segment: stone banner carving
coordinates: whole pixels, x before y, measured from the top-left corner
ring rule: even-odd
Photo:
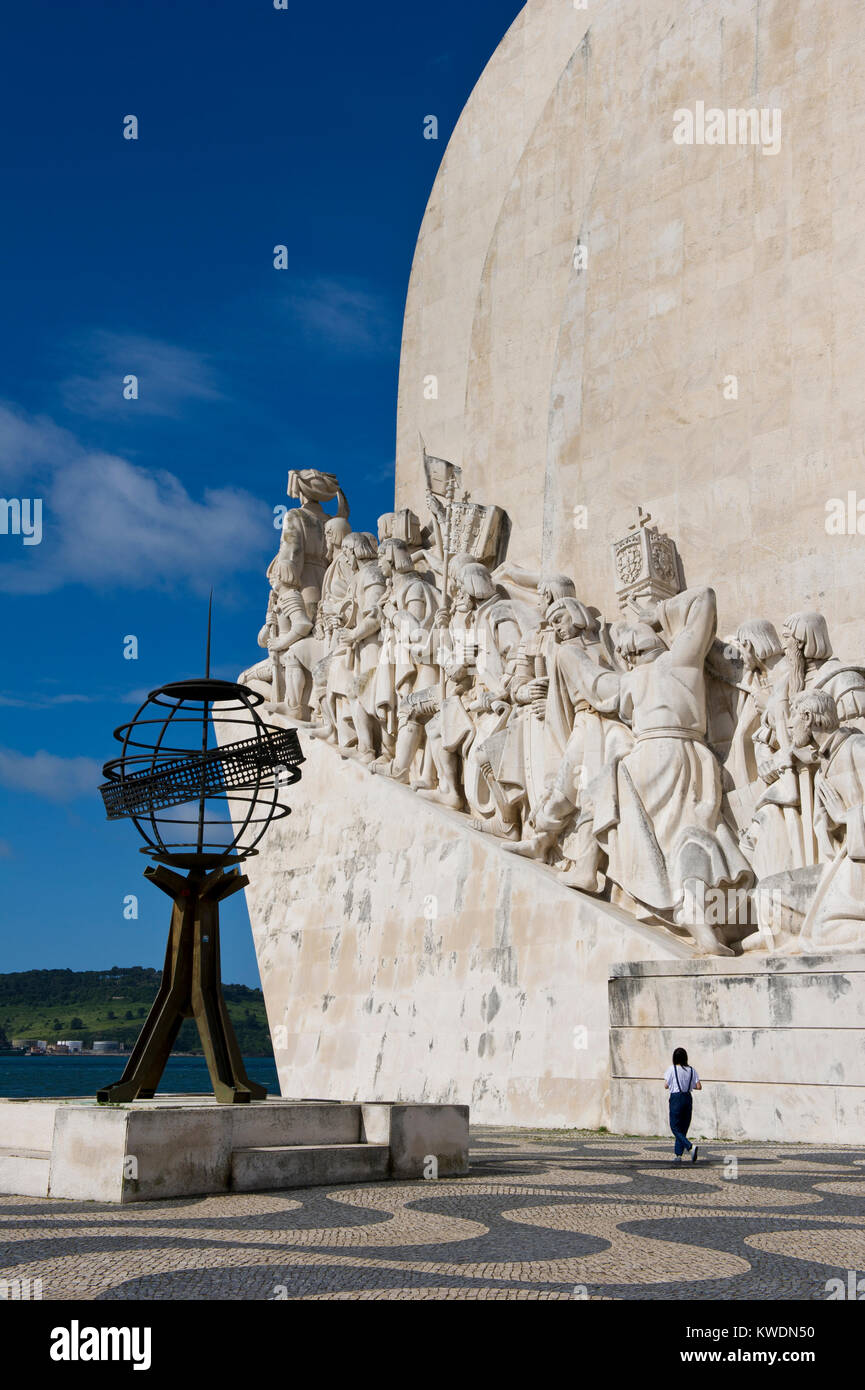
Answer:
[[[749,619],[721,640],[713,588],[686,588],[677,546],[641,510],[629,533],[612,546],[622,616],[611,622],[577,594],[568,576],[532,571],[507,560],[510,521],[502,509],[471,501],[453,464],[424,454],[430,520],[424,524],[410,509],[381,516],[377,535],[350,530],[348,506],[335,476],[307,470],[290,474],[289,495],[301,503],[285,515],[280,548],[268,570],[271,592],[259,643],[268,656],[240,678],[264,694],[272,719],[305,725],[309,735],[462,816],[472,828],[498,837],[507,851],[531,858],[576,890],[601,897],[710,954],[847,950],[865,945],[865,668],[835,658],[825,620],[818,611],[793,612],[778,631],[768,618]],[[337,502],[333,517],[321,504]]]

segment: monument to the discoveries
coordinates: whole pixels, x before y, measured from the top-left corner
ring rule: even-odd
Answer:
[[[352,531],[348,504],[330,474],[292,473],[293,508],[272,567],[261,663],[248,673],[280,720],[299,726],[308,762],[303,806],[269,833],[248,896],[284,1095],[469,1102],[476,1120],[598,1125],[656,1134],[664,1125],[658,1077],[678,1042],[700,1057],[705,1131],[727,1137],[861,1139],[865,1123],[865,633],[858,596],[865,573],[857,491],[865,430],[861,335],[865,215],[857,174],[865,115],[865,13],[855,4],[637,0],[531,0],[497,50],[449,144],[421,232],[408,297],[400,378],[396,508],[372,534]]]

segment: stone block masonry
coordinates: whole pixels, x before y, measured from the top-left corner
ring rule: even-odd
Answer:
[[[663,1074],[676,1047],[685,1047],[705,1086],[694,1098],[693,1136],[708,1138],[858,1144],[865,1140],[865,956],[813,957],[628,963],[616,968],[609,984],[610,1020],[611,1127],[620,1134],[662,1135],[668,1126]]]

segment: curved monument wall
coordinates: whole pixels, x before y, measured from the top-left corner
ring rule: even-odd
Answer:
[[[693,947],[552,881],[536,864],[505,854],[491,836],[466,830],[464,820],[339,757],[329,748],[304,738],[303,795],[288,795],[294,813],[270,828],[260,858],[249,861],[247,898],[281,1088],[287,1098],[469,1103],[473,1123],[595,1127],[609,1123],[608,977],[627,960],[689,961]]]
[[[331,475],[293,473],[291,490],[318,545],[305,580],[289,545],[267,607],[268,658],[249,672],[277,720],[317,725],[291,820],[273,825],[250,868],[247,894],[283,1095],[343,1099],[468,1102],[476,1122],[614,1127],[648,1135],[663,1129],[662,1067],[677,1042],[691,1047],[709,1089],[702,1123],[717,1137],[857,1140],[862,1126],[863,954],[784,956],[818,949],[804,927],[829,922],[848,946],[861,938],[863,671],[829,659],[820,618],[805,614],[776,651],[764,627],[713,647],[749,617],[781,624],[794,610],[821,609],[840,658],[860,660],[865,634],[858,601],[865,574],[858,510],[865,418],[862,292],[865,281],[865,9],[860,0],[587,0],[529,0],[484,72],[450,142],[424,218],[409,288],[400,376],[396,505],[418,513],[381,517],[378,537],[335,540],[322,576],[326,518],[313,507],[342,494]],[[475,654],[442,674],[419,638],[407,674],[389,645],[411,616],[421,637],[437,629],[441,599],[412,555],[426,507],[421,436],[439,516],[454,479],[441,460],[459,464],[475,501],[507,508],[514,534],[498,590],[463,559],[448,574],[460,602],[444,627],[501,658],[506,685],[487,679]],[[624,557],[621,593],[666,594],[659,639],[632,629],[614,672],[594,647],[592,614],[547,592],[532,622],[524,601],[539,579],[513,567],[572,575],[580,600],[618,616],[611,543],[623,538],[639,503],[661,528],[634,536],[650,581]],[[588,846],[545,796],[548,752],[533,736],[565,712],[564,804],[592,812]],[[491,548],[458,495],[446,546],[423,542],[426,566],[448,549],[486,556]],[[742,946],[739,891],[753,924],[750,879],[771,886],[769,936]],[[821,689],[856,726],[855,742],[829,724],[830,709],[790,710],[786,696]],[[723,888],[720,921],[710,923],[685,890],[691,848],[700,850],[693,887]],[[597,720],[611,714],[635,747],[616,763]],[[615,777],[566,794],[579,753],[582,774],[599,758]],[[310,637],[301,591],[316,581],[326,622]],[[601,846],[610,902],[583,892]],[[817,836],[817,781],[839,835]],[[555,846],[532,834],[531,808],[558,828]],[[719,776],[723,760],[729,806],[697,793]],[[677,541],[690,593],[675,598],[682,578],[666,538]],[[655,652],[655,682],[630,681]],[[611,901],[653,908],[653,925]],[[557,694],[532,689],[556,676]]]
[[[705,1084],[695,1116],[694,1135],[716,1139],[860,1143],[865,1112],[861,1059],[865,1045],[865,955],[725,960],[699,959],[693,947],[614,908],[558,884],[535,863],[506,854],[492,837],[466,829],[466,820],[366,771],[306,737],[302,793],[287,794],[294,813],[270,827],[259,857],[247,862],[247,898],[282,1094],[288,1099],[468,1104],[473,1123],[524,1125],[540,1128],[607,1126],[617,1133],[659,1135],[667,1124],[662,1072],[675,1046],[686,1046]]]
[[[850,0],[703,0],[591,0],[584,11],[559,0],[530,0],[498,48],[457,125],[436,181],[419,239],[407,301],[398,411],[397,503],[423,511],[418,434],[432,451],[462,465],[474,497],[504,505],[514,519],[513,558],[571,572],[582,597],[612,612],[615,604],[609,543],[624,533],[638,502],[678,541],[689,584],[714,583],[724,631],[755,615],[781,622],[791,608],[817,607],[826,612],[837,651],[855,653],[865,634],[857,600],[865,575],[863,537],[827,532],[827,503],[838,498],[856,529],[865,433],[865,293],[865,7]],[[766,113],[764,126],[732,124],[735,143],[675,143],[676,111],[692,112],[695,138],[720,135],[704,118],[713,109]],[[586,529],[574,518],[574,506],[589,508]]]

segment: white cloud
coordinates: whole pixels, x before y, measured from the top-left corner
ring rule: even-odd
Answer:
[[[146,469],[115,455],[86,450],[76,438],[45,419],[29,419],[13,409],[0,405],[0,456],[5,488],[19,496],[41,496],[44,501],[42,544],[25,548],[12,537],[3,537],[0,546],[0,592],[44,594],[74,582],[102,590],[107,586],[136,589],[159,588],[183,580],[202,593],[249,569],[260,569],[273,533],[271,509],[240,487],[207,488],[199,499],[192,497],[178,478],[168,471]]]
[[[54,802],[65,802],[85,796],[95,796],[103,779],[98,761],[84,757],[63,758],[41,750],[29,756],[13,750],[0,748],[0,784],[12,790],[26,792]]]
[[[121,702],[139,706],[147,700],[152,688],[141,687],[127,692],[120,697]]]
[[[294,317],[307,335],[343,353],[360,352],[366,356],[393,350],[397,336],[391,311],[384,300],[361,283],[319,279],[298,283],[289,297],[289,307]]]
[[[64,404],[72,412],[93,417],[112,416],[133,411],[143,414],[177,417],[185,403],[197,400],[214,400],[220,398],[213,371],[205,358],[187,349],[142,336],[97,331],[72,346],[76,361],[84,363],[85,371],[66,378],[60,385]],[[123,397],[124,378],[134,374],[138,379],[138,399],[130,402]]]
[[[90,695],[70,693],[66,694],[48,695],[39,693],[24,697],[11,695],[5,692],[0,692],[0,707],[32,709],[45,709],[74,704],[90,704],[103,702],[106,697],[102,695]]]
[[[12,482],[16,485],[7,491],[23,496],[31,481],[43,479],[57,469],[68,464],[81,450],[73,436],[46,417],[29,417],[0,403],[0,480],[5,484]]]

